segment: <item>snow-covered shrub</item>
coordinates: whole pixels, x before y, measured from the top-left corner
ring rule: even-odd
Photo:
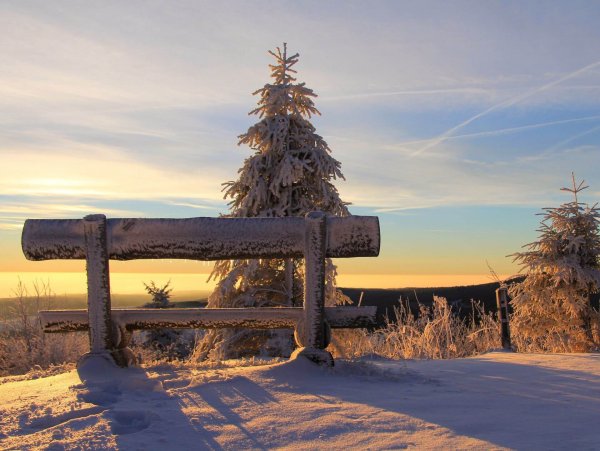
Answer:
[[[341,164],[330,155],[331,151],[324,139],[315,132],[315,128],[309,120],[313,114],[320,114],[312,101],[316,94],[303,83],[296,83],[294,66],[298,61],[298,53],[288,57],[285,43],[282,52],[281,48],[269,52],[277,62],[270,66],[273,81],[253,93],[259,96],[258,107],[248,114],[259,116],[260,120],[239,137],[239,144],[249,146],[254,152],[238,171],[238,180],[224,183],[225,198],[229,198],[230,212],[224,217],[279,217],[302,216],[311,211],[320,210],[332,215],[345,216],[349,214],[346,203],[341,200],[333,182],[337,178],[343,179]],[[258,260],[229,260],[217,262],[209,279],[215,279],[218,284],[208,300],[208,308],[230,307],[297,306],[302,305],[303,283],[303,261],[299,259],[276,260],[262,259]],[[292,335],[287,331],[215,330],[207,334],[196,354],[198,359],[203,359],[210,355],[231,358],[254,354],[273,355],[289,355],[293,345]],[[348,300],[335,286],[335,265],[328,259],[326,282],[326,303],[331,306]]]
[[[171,329],[169,328],[161,328],[144,331],[139,334],[140,340],[135,335],[132,346],[136,354],[141,354],[144,361],[152,361],[182,359],[188,357],[192,350],[194,344],[193,331]],[[172,290],[169,280],[165,285],[161,286],[157,285],[153,280],[148,284],[144,283],[144,287],[148,294],[152,296],[151,302],[144,304],[142,308],[157,308],[161,309],[173,307],[170,300]]]
[[[500,340],[499,325],[493,313],[485,312],[481,304],[472,301],[473,316],[468,320],[463,320],[453,313],[445,298],[434,296],[431,308],[420,304],[419,314],[414,315],[407,303],[401,301],[396,309],[397,322],[388,322],[386,327],[370,332],[363,329],[347,330],[334,330],[330,348],[334,356],[350,358],[366,355],[376,355],[394,359],[443,359],[469,356],[500,348]]]
[[[0,320],[0,376],[23,374],[35,369],[39,371],[67,364],[76,362],[77,358],[89,350],[87,333],[83,332],[64,334],[44,334],[41,329],[37,311],[51,308],[55,297],[48,283],[34,281],[31,295],[25,285],[20,280],[14,292],[15,296],[11,312]]]
[[[152,296],[151,302],[144,305],[144,308],[167,308],[171,307],[170,300],[172,289],[173,288],[169,289],[170,283],[170,279],[163,287],[156,285],[154,281],[150,281],[150,284],[143,283],[147,293]]]
[[[539,240],[524,246],[526,251],[514,254],[515,261],[519,262],[527,274],[523,282],[511,285],[509,289],[513,311],[511,326],[513,342],[519,350],[560,352],[587,351],[598,347],[600,340],[598,336],[598,313],[591,306],[590,295],[600,289],[600,237],[598,233],[599,212],[595,205],[591,207],[578,201],[578,194],[586,188],[583,181],[577,185],[574,175],[572,188],[561,188],[573,195],[573,200],[554,208],[545,208],[541,223]]]

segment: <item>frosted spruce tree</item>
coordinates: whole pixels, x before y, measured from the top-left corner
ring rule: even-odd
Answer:
[[[224,183],[225,199],[230,198],[228,217],[279,217],[302,216],[311,211],[318,210],[337,216],[349,215],[346,203],[341,200],[333,182],[337,178],[343,179],[341,164],[330,155],[331,150],[309,120],[312,115],[320,114],[312,101],[317,95],[303,83],[296,83],[294,67],[298,61],[298,53],[288,57],[285,43],[282,50],[268,51],[275,59],[275,64],[270,66],[273,82],[252,93],[259,96],[258,106],[248,114],[258,116],[260,120],[239,137],[238,145],[248,145],[254,152],[238,171],[239,179]],[[230,307],[298,306],[302,304],[303,282],[303,260],[263,260],[230,260],[217,262],[209,279],[215,279],[218,284],[208,300],[208,308]],[[220,358],[230,358],[255,354],[288,356],[293,346],[292,333],[288,331],[214,330],[207,334],[196,352],[196,358],[203,359],[210,355]],[[348,299],[335,287],[336,268],[328,259],[326,278],[326,303],[330,305],[344,302]]]
[[[186,337],[186,333],[182,329],[159,328],[157,329],[143,331],[141,335],[142,343],[149,349],[149,353],[148,357],[152,359],[181,359],[190,355],[192,347]],[[143,283],[146,291],[151,297],[151,302],[146,303],[141,307],[146,308],[166,309],[176,307],[171,302],[171,293],[173,289],[168,287],[170,287],[171,282],[170,279],[167,283],[161,286],[152,281],[149,284]]]
[[[173,288],[169,288],[171,281],[169,280],[165,285],[161,286],[157,285],[154,281],[150,281],[150,284],[143,283],[146,291],[152,298],[151,302],[145,304],[144,307],[147,308],[167,308],[172,307],[170,300],[172,289]]]
[[[597,330],[598,314],[591,306],[590,295],[600,290],[600,238],[598,230],[600,215],[596,205],[590,207],[579,202],[578,193],[587,188],[583,181],[577,185],[574,174],[572,187],[561,189],[573,194],[573,200],[556,208],[545,208],[541,223],[539,240],[524,246],[527,250],[513,256],[527,272],[523,282],[512,285],[509,289],[513,311],[511,328],[515,337],[524,347],[534,350],[557,351],[584,351],[599,346]]]

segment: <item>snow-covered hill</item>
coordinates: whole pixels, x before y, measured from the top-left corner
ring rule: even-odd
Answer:
[[[600,354],[530,355],[497,352],[473,358],[439,361],[397,361],[377,360],[350,362],[338,361],[334,369],[321,368],[301,359],[276,365],[203,369],[162,365],[139,369],[114,369],[83,384],[76,371],[40,379],[3,383],[0,387],[1,416],[0,425],[0,448],[5,449],[178,449],[258,449],[284,447],[311,449],[417,448],[424,449],[598,449],[600,445]]]

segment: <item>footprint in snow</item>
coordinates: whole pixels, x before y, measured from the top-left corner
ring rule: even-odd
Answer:
[[[148,412],[130,410],[120,410],[116,411],[112,411],[108,415],[110,418],[110,426],[113,433],[117,435],[129,434],[141,431],[149,427],[155,414],[148,413]]]
[[[116,403],[120,398],[122,393],[120,389],[113,384],[104,383],[106,384],[100,384],[86,385],[82,384],[72,388],[76,391],[78,400],[84,402],[101,406],[110,406]]]

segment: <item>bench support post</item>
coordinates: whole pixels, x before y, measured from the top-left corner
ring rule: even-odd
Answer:
[[[109,352],[113,347],[111,331],[112,325],[110,313],[111,307],[109,274],[106,232],[106,217],[102,215],[89,215],[84,218],[84,228],[86,252],[86,266],[88,290],[88,310],[90,329],[90,353],[98,353]]]
[[[332,366],[333,359],[330,353],[325,350],[328,344],[329,338],[328,327],[324,319],[325,297],[325,261],[327,245],[327,216],[322,212],[311,212],[306,215],[305,220],[306,227],[305,232],[305,248],[304,252],[305,260],[304,303],[303,314],[297,326],[295,336],[300,348],[293,353],[292,358],[302,355],[317,363]]]
[[[88,215],[83,220],[86,256],[86,265],[88,292],[88,310],[90,353],[82,357],[79,363],[97,356],[107,360],[113,360],[117,363],[124,364],[113,353],[115,347],[113,341],[113,327],[111,317],[111,306],[109,272],[109,262],[107,246],[107,223],[105,215]]]

